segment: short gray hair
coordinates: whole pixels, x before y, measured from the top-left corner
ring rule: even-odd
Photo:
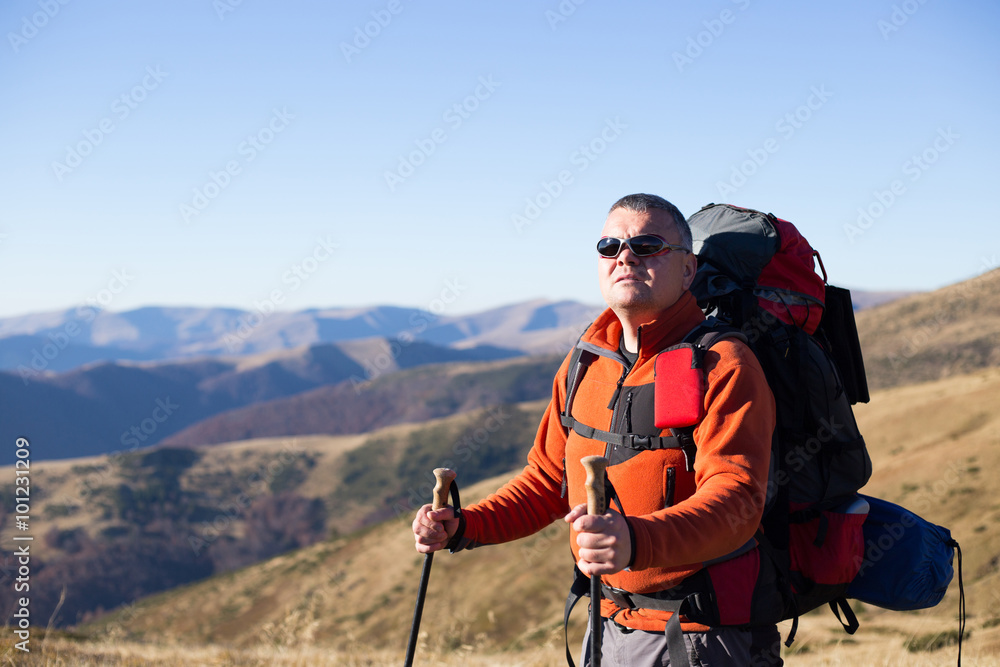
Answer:
[[[643,213],[650,209],[657,209],[667,211],[673,219],[677,230],[681,238],[681,244],[690,252],[693,246],[692,233],[686,220],[677,207],[663,198],[656,195],[637,193],[625,196],[615,202],[609,210],[609,214],[617,209],[623,209],[639,213]]]

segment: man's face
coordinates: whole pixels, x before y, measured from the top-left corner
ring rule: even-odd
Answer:
[[[693,281],[697,265],[695,256],[691,253],[672,250],[665,254],[647,257],[636,257],[627,245],[623,245],[617,258],[599,257],[599,281],[602,294],[609,307],[623,320],[627,319],[636,325],[652,320],[660,312],[674,304]],[[671,216],[666,210],[654,209],[639,213],[618,207],[609,214],[601,235],[622,239],[626,239],[645,234],[655,234],[675,245],[681,245],[681,239]]]

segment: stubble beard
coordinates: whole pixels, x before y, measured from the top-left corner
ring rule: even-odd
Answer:
[[[612,286],[607,299],[609,307],[620,317],[625,314],[635,316],[647,313],[654,309],[653,298],[647,285],[641,283],[625,286],[618,284]]]

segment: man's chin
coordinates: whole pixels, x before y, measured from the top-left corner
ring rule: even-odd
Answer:
[[[609,304],[614,311],[619,314],[633,314],[637,315],[642,313],[649,312],[654,306],[651,299],[646,298],[642,295],[634,294],[629,295],[620,295]]]
[[[644,283],[633,281],[620,281],[613,286],[610,296],[612,301],[623,306],[641,306],[650,304],[652,300],[652,296],[648,288]]]

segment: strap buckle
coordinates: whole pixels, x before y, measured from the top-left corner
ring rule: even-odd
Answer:
[[[602,592],[603,596],[611,601],[617,606],[630,611],[634,611],[639,608],[632,599],[628,591],[611,587],[606,585],[602,585]]]
[[[651,436],[645,435],[636,435],[630,435],[631,441],[631,448],[636,449],[650,449],[652,440]]]

